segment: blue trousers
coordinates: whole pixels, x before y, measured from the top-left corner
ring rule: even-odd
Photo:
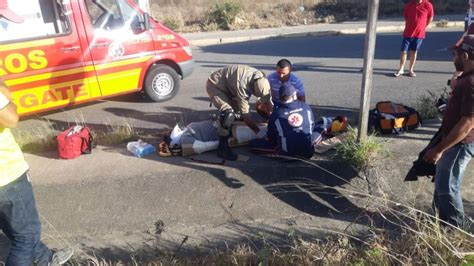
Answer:
[[[40,239],[41,233],[41,226],[39,216],[36,207],[32,186],[29,180],[28,173],[25,173],[15,181],[3,187],[0,187],[0,228],[11,241],[11,248],[7,260],[6,265],[20,265],[18,266],[30,265],[34,262],[40,265],[46,265],[50,260],[52,256],[52,252],[48,249]]]
[[[474,143],[466,144],[459,143],[443,153],[442,157],[438,162],[436,167],[435,182],[435,188],[433,202],[433,206],[438,213],[440,219],[454,226],[462,227],[466,220],[460,191],[464,174],[468,164],[474,153]]]

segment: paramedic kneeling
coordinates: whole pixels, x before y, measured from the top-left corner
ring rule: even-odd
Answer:
[[[293,85],[286,83],[280,87],[279,94],[281,105],[274,109],[269,119],[267,135],[268,139],[258,139],[251,142],[251,150],[257,153],[270,154],[276,154],[307,158],[311,158],[314,152],[312,141],[312,137],[314,125],[314,117],[311,108],[305,103],[297,100],[297,92]]]
[[[457,71],[463,71],[462,75],[458,77],[450,96],[446,109],[444,112],[441,128],[442,138],[441,142],[431,149],[427,151],[424,157],[425,161],[436,164],[435,183],[435,188],[433,202],[433,206],[438,213],[441,220],[454,226],[460,227],[468,231],[472,232],[472,225],[468,218],[464,214],[462,199],[460,192],[463,178],[466,168],[474,153],[474,78],[474,35],[467,35],[459,45],[455,48],[453,61]]]
[[[251,67],[244,65],[231,65],[218,70],[211,74],[206,85],[206,90],[214,106],[217,107],[220,113],[219,126],[217,130],[219,137],[219,141],[217,155],[226,160],[236,160],[237,156],[229,149],[228,140],[230,135],[232,123],[236,117],[236,113],[241,115],[241,117],[248,127],[254,131],[258,138],[264,138],[265,132],[260,130],[250,113],[249,98],[253,95],[259,98],[259,101],[263,103],[271,103],[270,89],[270,85],[263,72]]]

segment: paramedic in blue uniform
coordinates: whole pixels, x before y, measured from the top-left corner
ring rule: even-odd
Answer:
[[[252,150],[258,153],[275,154],[307,158],[311,158],[313,154],[314,150],[312,143],[312,132],[314,125],[314,115],[309,105],[297,99],[297,91],[293,85],[286,83],[279,88],[279,99],[282,104],[274,109],[269,119],[268,126],[267,139],[263,140],[256,140],[252,142]]]

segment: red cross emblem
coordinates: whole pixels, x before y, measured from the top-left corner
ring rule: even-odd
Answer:
[[[289,115],[288,120],[289,124],[293,127],[300,127],[303,123],[304,120],[301,114],[297,113],[296,113]]]

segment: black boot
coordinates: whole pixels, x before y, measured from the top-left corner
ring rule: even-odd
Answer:
[[[234,154],[231,150],[228,144],[228,142],[229,136],[220,136],[219,139],[219,143],[217,152],[217,156],[226,160],[234,161],[237,160],[237,155]]]

